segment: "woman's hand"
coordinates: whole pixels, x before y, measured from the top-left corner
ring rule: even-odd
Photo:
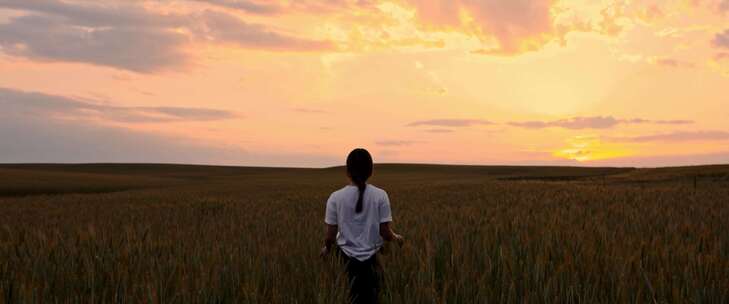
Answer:
[[[327,224],[326,227],[324,245],[320,252],[320,257],[323,258],[330,252],[331,247],[335,244],[338,231],[338,226],[336,225],[331,225]]]
[[[323,246],[321,249],[320,254],[320,258],[324,258],[329,254],[330,250],[327,246]]]
[[[393,233],[393,240],[396,241],[399,246],[402,247],[405,241],[404,237],[403,236],[396,233]]]

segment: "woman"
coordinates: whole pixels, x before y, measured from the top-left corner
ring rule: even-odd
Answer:
[[[380,281],[379,265],[376,254],[385,241],[395,241],[401,245],[404,239],[393,231],[390,224],[392,220],[389,199],[385,191],[374,186],[366,183],[373,170],[373,163],[371,155],[364,149],[355,149],[347,156],[347,175],[352,183],[331,194],[327,202],[325,218],[326,228],[325,244],[321,251],[321,257],[327,256],[335,242],[338,247],[338,252],[346,264],[346,270],[349,279],[350,293],[350,302],[359,304],[366,303],[378,303],[378,297]]]

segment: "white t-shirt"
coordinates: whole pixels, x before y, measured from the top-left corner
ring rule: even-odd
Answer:
[[[385,191],[372,185],[367,184],[363,197],[362,210],[359,214],[355,212],[359,191],[357,186],[349,185],[331,194],[326,204],[325,224],[338,225],[337,244],[346,255],[361,261],[365,261],[377,252],[383,243],[379,228],[380,223],[391,222],[392,220],[389,198]]]

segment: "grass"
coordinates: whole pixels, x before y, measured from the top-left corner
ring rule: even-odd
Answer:
[[[729,295],[729,166],[632,170],[604,168],[435,166],[429,165],[379,165],[372,182],[389,191],[397,230],[408,238],[404,248],[391,248],[383,259],[386,288],[382,295],[385,303],[728,303]],[[0,165],[0,302],[13,303],[99,302],[108,303],[342,303],[346,293],[342,267],[333,259],[322,261],[317,257],[323,233],[324,202],[330,193],[346,183],[342,169],[285,169],[155,165]]]

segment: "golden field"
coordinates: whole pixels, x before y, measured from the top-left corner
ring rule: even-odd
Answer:
[[[408,239],[403,248],[391,247],[381,260],[385,269],[384,303],[729,303],[729,166],[647,169],[611,168],[439,166],[435,165],[377,165],[371,182],[388,191],[392,205],[395,229]],[[293,169],[164,165],[4,165],[0,166],[0,303],[343,303],[347,291],[343,269],[334,258],[322,260],[317,257],[322,243],[324,205],[329,194],[347,183],[343,168]]]

